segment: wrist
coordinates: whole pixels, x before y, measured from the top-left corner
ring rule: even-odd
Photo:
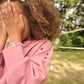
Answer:
[[[15,43],[22,42],[22,39],[20,37],[16,37],[12,36],[14,37],[9,36],[9,44]]]
[[[0,35],[0,40],[6,41],[7,39],[7,37],[1,36]]]
[[[2,51],[3,50],[5,46],[6,40],[5,38],[0,38],[0,51]]]
[[[25,47],[23,46],[25,45],[20,42],[17,43],[15,42],[11,44],[8,44],[7,49],[8,47],[12,47],[18,45],[19,45],[23,47]]]

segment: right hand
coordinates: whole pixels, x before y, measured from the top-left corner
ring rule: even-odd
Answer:
[[[0,41],[2,39],[6,40],[8,36],[6,30],[5,24],[4,24],[2,16],[2,12],[0,10]]]
[[[8,35],[6,31],[6,27],[3,21],[2,16],[2,12],[0,10],[0,52],[4,49]]]

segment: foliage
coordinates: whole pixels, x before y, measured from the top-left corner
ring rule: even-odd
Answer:
[[[77,32],[75,33],[61,36],[60,39],[60,44],[61,46],[72,47],[84,47],[84,36],[82,36],[79,34],[84,32]]]
[[[62,24],[60,28],[61,31],[66,31],[64,32],[69,31],[71,31],[75,29],[84,28],[84,0],[52,0],[54,4],[60,4],[58,6],[56,5],[59,11],[61,16],[63,19]],[[64,46],[67,47],[84,47],[84,31],[80,32],[78,32],[65,35],[61,36],[60,39],[60,43],[58,45]],[[65,49],[60,49],[63,50],[67,50]],[[58,50],[60,50],[59,48]]]
[[[58,9],[63,19],[63,23],[61,27],[61,30],[64,31],[69,31],[79,28],[83,28],[84,26],[84,15],[83,17],[84,13],[84,0],[53,0],[53,3],[56,4],[60,4],[60,7],[59,5]]]

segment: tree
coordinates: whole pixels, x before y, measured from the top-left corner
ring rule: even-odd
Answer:
[[[63,23],[60,29],[62,30],[60,31],[71,31],[75,29],[82,28],[84,28],[84,0],[52,0],[54,4],[59,4],[58,11],[59,9],[60,15],[61,15],[63,19]]]
[[[61,32],[62,31],[61,35],[62,34],[60,38],[61,43],[59,43],[63,46],[68,46],[66,47],[70,46],[73,47],[71,46],[75,47],[79,46],[77,47],[84,47],[84,33],[81,31],[84,31],[84,0],[52,0],[52,1],[54,4],[58,9],[62,18],[63,18],[62,24],[60,28]]]

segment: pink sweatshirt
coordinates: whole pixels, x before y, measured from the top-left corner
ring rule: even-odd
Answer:
[[[2,51],[1,53],[0,51],[0,84],[44,84],[44,82],[48,74],[51,62],[51,60],[53,52],[53,47],[51,41],[46,39],[41,39],[43,40],[32,40],[32,43],[27,46],[28,47],[23,47],[20,45],[15,46],[11,47],[6,48],[8,47],[7,46],[8,42],[7,41],[5,47]],[[22,43],[24,44],[25,45],[31,41],[26,41]]]

